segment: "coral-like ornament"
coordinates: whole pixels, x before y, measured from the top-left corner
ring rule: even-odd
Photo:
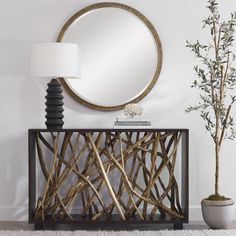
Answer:
[[[143,111],[143,109],[140,105],[133,103],[129,103],[131,104],[127,104],[124,109],[124,113],[127,118],[134,118],[142,115]]]

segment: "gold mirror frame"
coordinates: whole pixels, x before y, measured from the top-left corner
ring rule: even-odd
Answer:
[[[152,80],[148,86],[142,93],[132,100],[126,103],[120,105],[112,106],[102,106],[96,105],[85,100],[78,96],[70,87],[64,78],[60,78],[60,82],[69,94],[76,100],[83,105],[95,110],[104,111],[113,111],[120,110],[124,108],[126,104],[131,103],[136,103],[143,99],[152,89],[156,83],[159,77],[161,70],[163,57],[162,48],[161,42],[158,34],[152,23],[141,13],[135,9],[129,6],[123,4],[111,2],[104,2],[100,3],[94,4],[84,8],[76,13],[65,23],[60,32],[57,38],[57,42],[61,42],[68,28],[79,18],[90,11],[97,9],[110,7],[119,8],[128,11],[132,13],[145,23],[145,24],[149,29],[153,36],[157,47],[158,58],[156,71]]]

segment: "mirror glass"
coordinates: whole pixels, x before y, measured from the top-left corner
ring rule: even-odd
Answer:
[[[66,30],[64,29],[58,41],[74,43],[78,44],[81,52],[80,69],[80,79],[66,79],[64,82],[71,93],[86,105],[93,108],[101,110],[113,110],[120,109],[126,104],[138,98],[142,98],[147,91],[153,87],[160,73],[161,61],[161,46],[157,33],[151,31],[149,26],[137,15],[126,9],[114,6],[107,7],[101,7],[89,10],[85,13],[75,17],[66,24]]]

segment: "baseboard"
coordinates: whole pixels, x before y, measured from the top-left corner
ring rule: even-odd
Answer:
[[[0,221],[28,221],[28,208],[26,207],[0,207]]]
[[[0,207],[0,221],[28,221],[28,208],[26,207]],[[204,220],[202,218],[201,208],[200,205],[191,205],[189,209],[189,221],[200,221]],[[236,220],[236,208],[235,206],[234,220]]]
[[[202,219],[201,206],[199,205],[192,205],[194,206],[190,206],[189,209],[189,220],[192,221],[200,221],[204,219]]]

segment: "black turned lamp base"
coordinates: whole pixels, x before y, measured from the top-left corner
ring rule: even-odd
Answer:
[[[57,79],[53,79],[46,85],[48,85],[47,94],[45,97],[46,99],[46,104],[45,102],[46,107],[45,112],[46,110],[46,116],[45,114],[46,120],[46,122],[45,123],[47,127],[47,129],[62,129],[64,123],[63,120],[64,115],[63,114],[64,109],[63,108],[63,97],[62,93],[63,91],[61,85],[58,81]]]

